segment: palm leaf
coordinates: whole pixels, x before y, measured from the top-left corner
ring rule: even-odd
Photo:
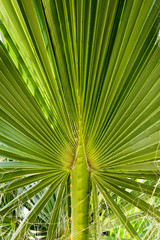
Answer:
[[[75,207],[70,211],[68,203],[64,204],[64,212],[72,212],[72,227],[77,226],[71,232],[72,238],[89,239],[89,219],[88,215],[91,190],[90,184],[92,176],[93,204],[95,209],[94,222],[98,217],[98,205],[97,186],[111,208],[133,238],[145,238],[149,236],[156,237],[149,229],[144,235],[136,231],[132,224],[122,210],[121,205],[113,196],[119,197],[129,204],[141,209],[144,215],[148,214],[159,222],[160,214],[158,209],[147,202],[149,198],[159,199],[160,155],[159,143],[160,117],[159,109],[160,99],[160,49],[158,43],[160,7],[160,0],[112,0],[93,1],[63,0],[43,0],[39,1],[31,0],[1,0],[0,5],[0,30],[3,36],[0,46],[1,112],[1,156],[10,160],[1,160],[1,185],[0,189],[3,196],[21,188],[20,194],[6,202],[0,210],[1,216],[5,215],[7,224],[7,214],[13,214],[21,202],[22,208],[27,205],[29,210],[28,214],[16,229],[12,239],[21,239],[26,233],[27,237],[37,237],[32,231],[32,226],[38,216],[42,216],[46,205],[52,198],[56,189],[61,185],[57,199],[62,199],[64,188],[68,174],[72,176],[71,182],[72,202]],[[53,220],[58,226],[58,215],[60,208],[58,201],[54,204],[59,208],[57,212],[53,209],[52,216],[48,215],[47,221],[52,221],[47,229],[49,239],[56,228],[51,228]],[[85,220],[82,224],[78,224],[77,214],[81,213],[80,219],[86,215]],[[10,228],[4,228],[5,236],[10,239]],[[65,223],[67,237],[70,231],[70,223]],[[33,200],[35,196],[35,207],[30,206],[29,199]],[[100,225],[95,224],[100,239]],[[139,183],[138,179],[148,180],[144,183]],[[37,201],[37,196],[43,192],[43,196]],[[143,199],[143,194],[147,194],[147,198]],[[81,204],[77,208],[78,198]]]

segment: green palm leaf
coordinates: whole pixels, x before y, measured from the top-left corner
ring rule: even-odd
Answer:
[[[160,129],[160,48],[158,44],[160,5],[160,0],[112,0],[89,0],[85,1],[73,0],[43,0],[39,1],[31,0],[0,0],[0,29],[3,41],[0,41],[1,114],[1,155],[4,159],[0,163],[1,168],[0,189],[3,199],[0,212],[2,218],[3,232],[2,237],[7,239],[36,238],[34,224],[42,227],[41,237],[49,239],[71,236],[73,240],[92,238],[92,227],[90,223],[92,218],[89,213],[93,201],[94,238],[103,239],[100,226],[99,205],[99,190],[103,196],[116,220],[115,226],[123,225],[133,239],[147,239],[150,235],[154,240],[159,235],[158,230],[154,235],[150,228],[142,233],[137,229],[132,220],[138,218],[128,215],[127,209],[135,209],[132,205],[140,209],[145,217],[148,213],[152,218],[159,222],[160,218],[159,206],[160,189],[159,184],[160,170],[160,137],[159,133]],[[22,209],[27,208],[30,213],[11,227],[10,216],[20,213],[19,206]],[[56,233],[57,226],[62,222],[61,215],[63,213],[65,233]],[[71,200],[67,179],[71,175]],[[53,206],[51,203],[56,190],[60,186]],[[156,205],[152,206],[150,199],[154,199]],[[16,192],[16,197],[12,198],[12,192]],[[128,234],[120,238],[129,238]],[[5,200],[6,196],[10,196],[8,201]],[[29,203],[34,201],[34,206]],[[107,239],[112,238],[112,233]],[[93,189],[93,197],[90,196]],[[47,225],[43,228],[46,220]]]

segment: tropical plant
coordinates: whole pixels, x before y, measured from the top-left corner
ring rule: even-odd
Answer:
[[[71,240],[101,239],[102,235],[100,223],[104,221],[104,228],[109,232],[112,228],[112,224],[117,227],[123,225],[122,230],[128,232],[127,238],[138,239],[150,237],[154,239],[157,233],[150,235],[151,229],[142,226],[138,228],[134,220],[142,224],[140,216],[149,216],[154,223],[160,222],[159,200],[160,190],[158,185],[160,177],[160,152],[159,148],[160,138],[160,115],[159,111],[160,97],[160,50],[158,43],[160,4],[160,0],[29,0],[0,0],[0,26],[2,37],[0,44],[0,73],[2,98],[1,121],[2,130],[1,139],[1,156],[10,160],[1,160],[1,186],[2,200],[0,213],[2,217],[2,239],[37,239],[36,230],[36,222],[44,234],[44,238],[50,240],[59,236],[65,239],[70,236],[70,224],[71,226]],[[5,223],[6,216],[17,216],[20,212],[18,223],[12,222],[12,237],[9,233],[11,228],[6,228]],[[57,226],[60,222],[64,224],[63,234],[56,233]],[[100,203],[107,205],[107,211],[100,215]],[[60,216],[61,212],[68,217],[66,222]],[[105,221],[110,213],[112,222]],[[22,213],[25,208],[28,212],[25,217]],[[139,228],[143,229],[143,235],[140,235]],[[124,234],[114,235],[123,238]]]

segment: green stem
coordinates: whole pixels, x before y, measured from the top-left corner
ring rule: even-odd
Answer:
[[[88,238],[89,228],[88,230],[89,224],[89,212],[90,190],[90,173],[87,167],[87,165],[85,157],[85,153],[83,143],[81,124],[81,118],[80,121],[79,128],[80,126],[79,135],[79,146],[78,153],[75,164],[72,171],[71,182],[72,180],[71,194],[72,210],[71,214],[72,222],[72,230],[71,239],[74,240],[87,240]]]
[[[67,181],[67,202],[68,208],[67,206],[68,212],[68,219],[72,218],[71,217],[71,195],[70,197],[71,190],[71,186],[70,173]],[[69,228],[68,229],[70,233],[71,227],[71,223],[70,219],[68,223]]]

